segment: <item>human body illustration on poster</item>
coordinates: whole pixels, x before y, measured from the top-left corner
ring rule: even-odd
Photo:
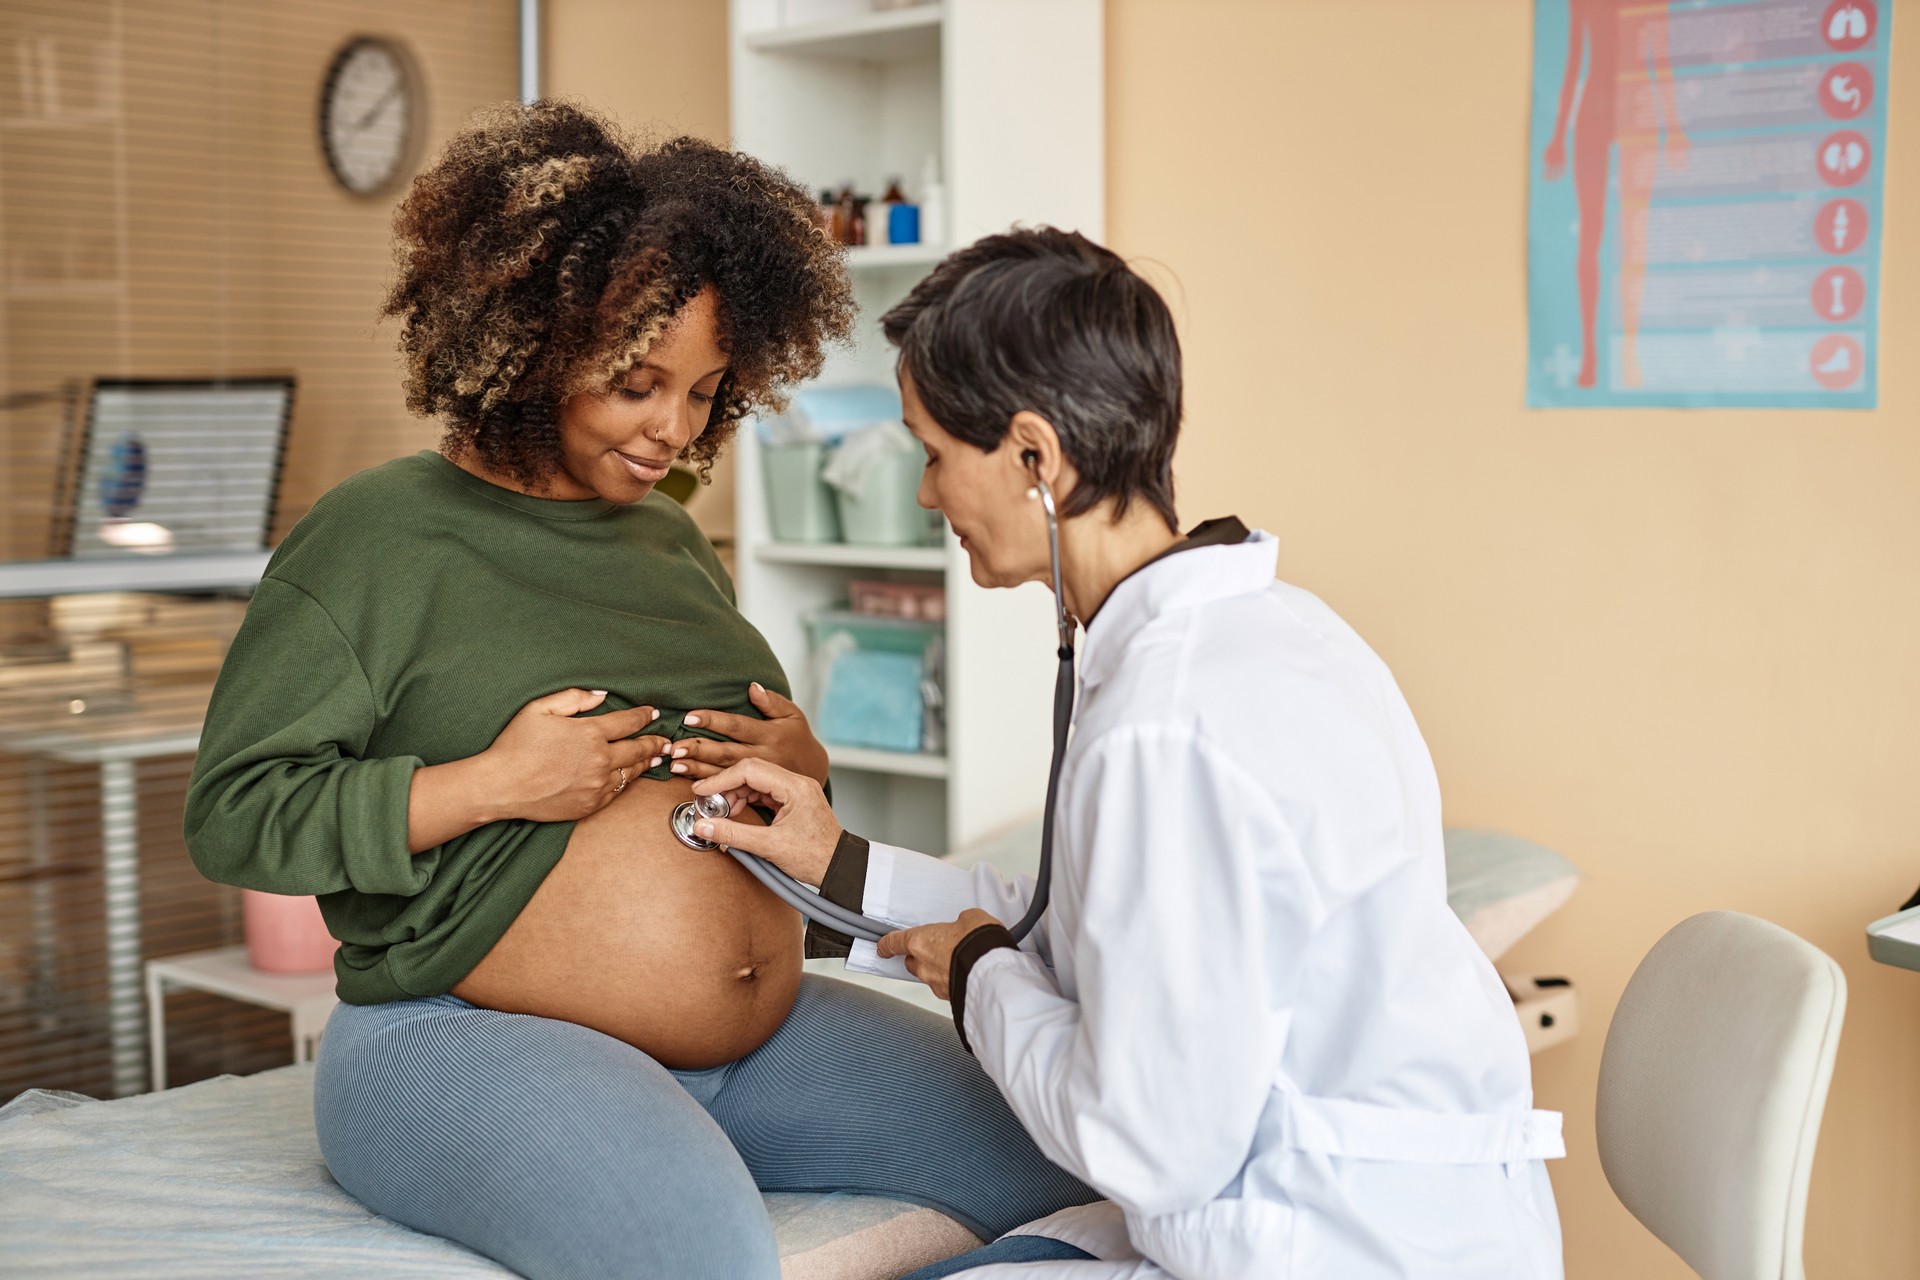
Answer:
[[[1884,185],[1890,0],[1536,0],[1529,226],[1529,406],[1874,407],[1876,391],[1881,205]]]

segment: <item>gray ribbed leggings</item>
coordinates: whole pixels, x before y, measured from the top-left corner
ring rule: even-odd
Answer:
[[[397,1222],[463,1243],[530,1277],[658,1277],[664,1280],[775,1280],[780,1272],[774,1238],[758,1190],[842,1190],[884,1195],[941,1209],[987,1240],[1029,1220],[1096,1196],[1042,1156],[946,1021],[927,1011],[834,979],[808,975],[790,1017],[767,1043],[737,1062],[702,1071],[671,1071],[625,1043],[573,1023],[481,1009],[451,995],[335,1009],[322,1042],[314,1090],[321,1152],[338,1183],[371,1209]]]

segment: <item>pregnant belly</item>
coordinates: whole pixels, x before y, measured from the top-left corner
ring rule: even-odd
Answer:
[[[688,849],[672,835],[667,822],[674,806],[692,795],[687,782],[638,779],[605,808],[576,824],[562,858],[500,941],[453,992],[479,1006],[577,1022],[632,1044],[670,1068],[704,1068],[736,1060],[766,1041],[781,1024],[794,1003],[801,974],[803,921],[725,854]]]

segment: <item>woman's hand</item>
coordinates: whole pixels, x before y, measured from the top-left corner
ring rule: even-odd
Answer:
[[[964,938],[982,926],[1002,923],[984,910],[970,907],[956,921],[919,926],[886,934],[875,945],[880,958],[905,957],[907,969],[915,978],[926,984],[938,999],[950,1000],[949,981],[953,952]]]
[[[501,808],[498,816],[549,822],[581,819],[603,808],[628,782],[662,758],[673,743],[658,735],[630,736],[658,717],[652,707],[639,707],[594,717],[581,716],[604,701],[606,692],[569,689],[531,701],[516,714],[481,757]]]
[[[684,717],[685,724],[723,734],[730,742],[690,737],[673,744],[671,772],[693,779],[711,778],[725,768],[747,759],[762,759],[823,784],[829,772],[827,751],[815,738],[805,715],[794,702],[755,683],[749,686],[749,698],[765,719],[708,710],[693,710]]]
[[[762,857],[798,881],[817,886],[824,877],[843,832],[824,795],[821,783],[751,756],[694,783],[693,790],[698,795],[725,794],[736,813],[742,804],[755,804],[776,810],[773,821],[765,826],[722,820],[701,820],[694,825],[695,835]]]

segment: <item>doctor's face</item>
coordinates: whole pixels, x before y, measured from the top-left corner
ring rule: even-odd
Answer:
[[[1020,458],[1020,451],[1010,438],[990,452],[953,436],[932,420],[916,393],[911,376],[903,369],[899,376],[905,424],[926,451],[926,463],[917,496],[920,506],[943,513],[969,555],[971,577],[984,587],[1013,587],[1032,581],[1050,580],[1045,517],[1040,502],[1027,496],[1033,479]]]

